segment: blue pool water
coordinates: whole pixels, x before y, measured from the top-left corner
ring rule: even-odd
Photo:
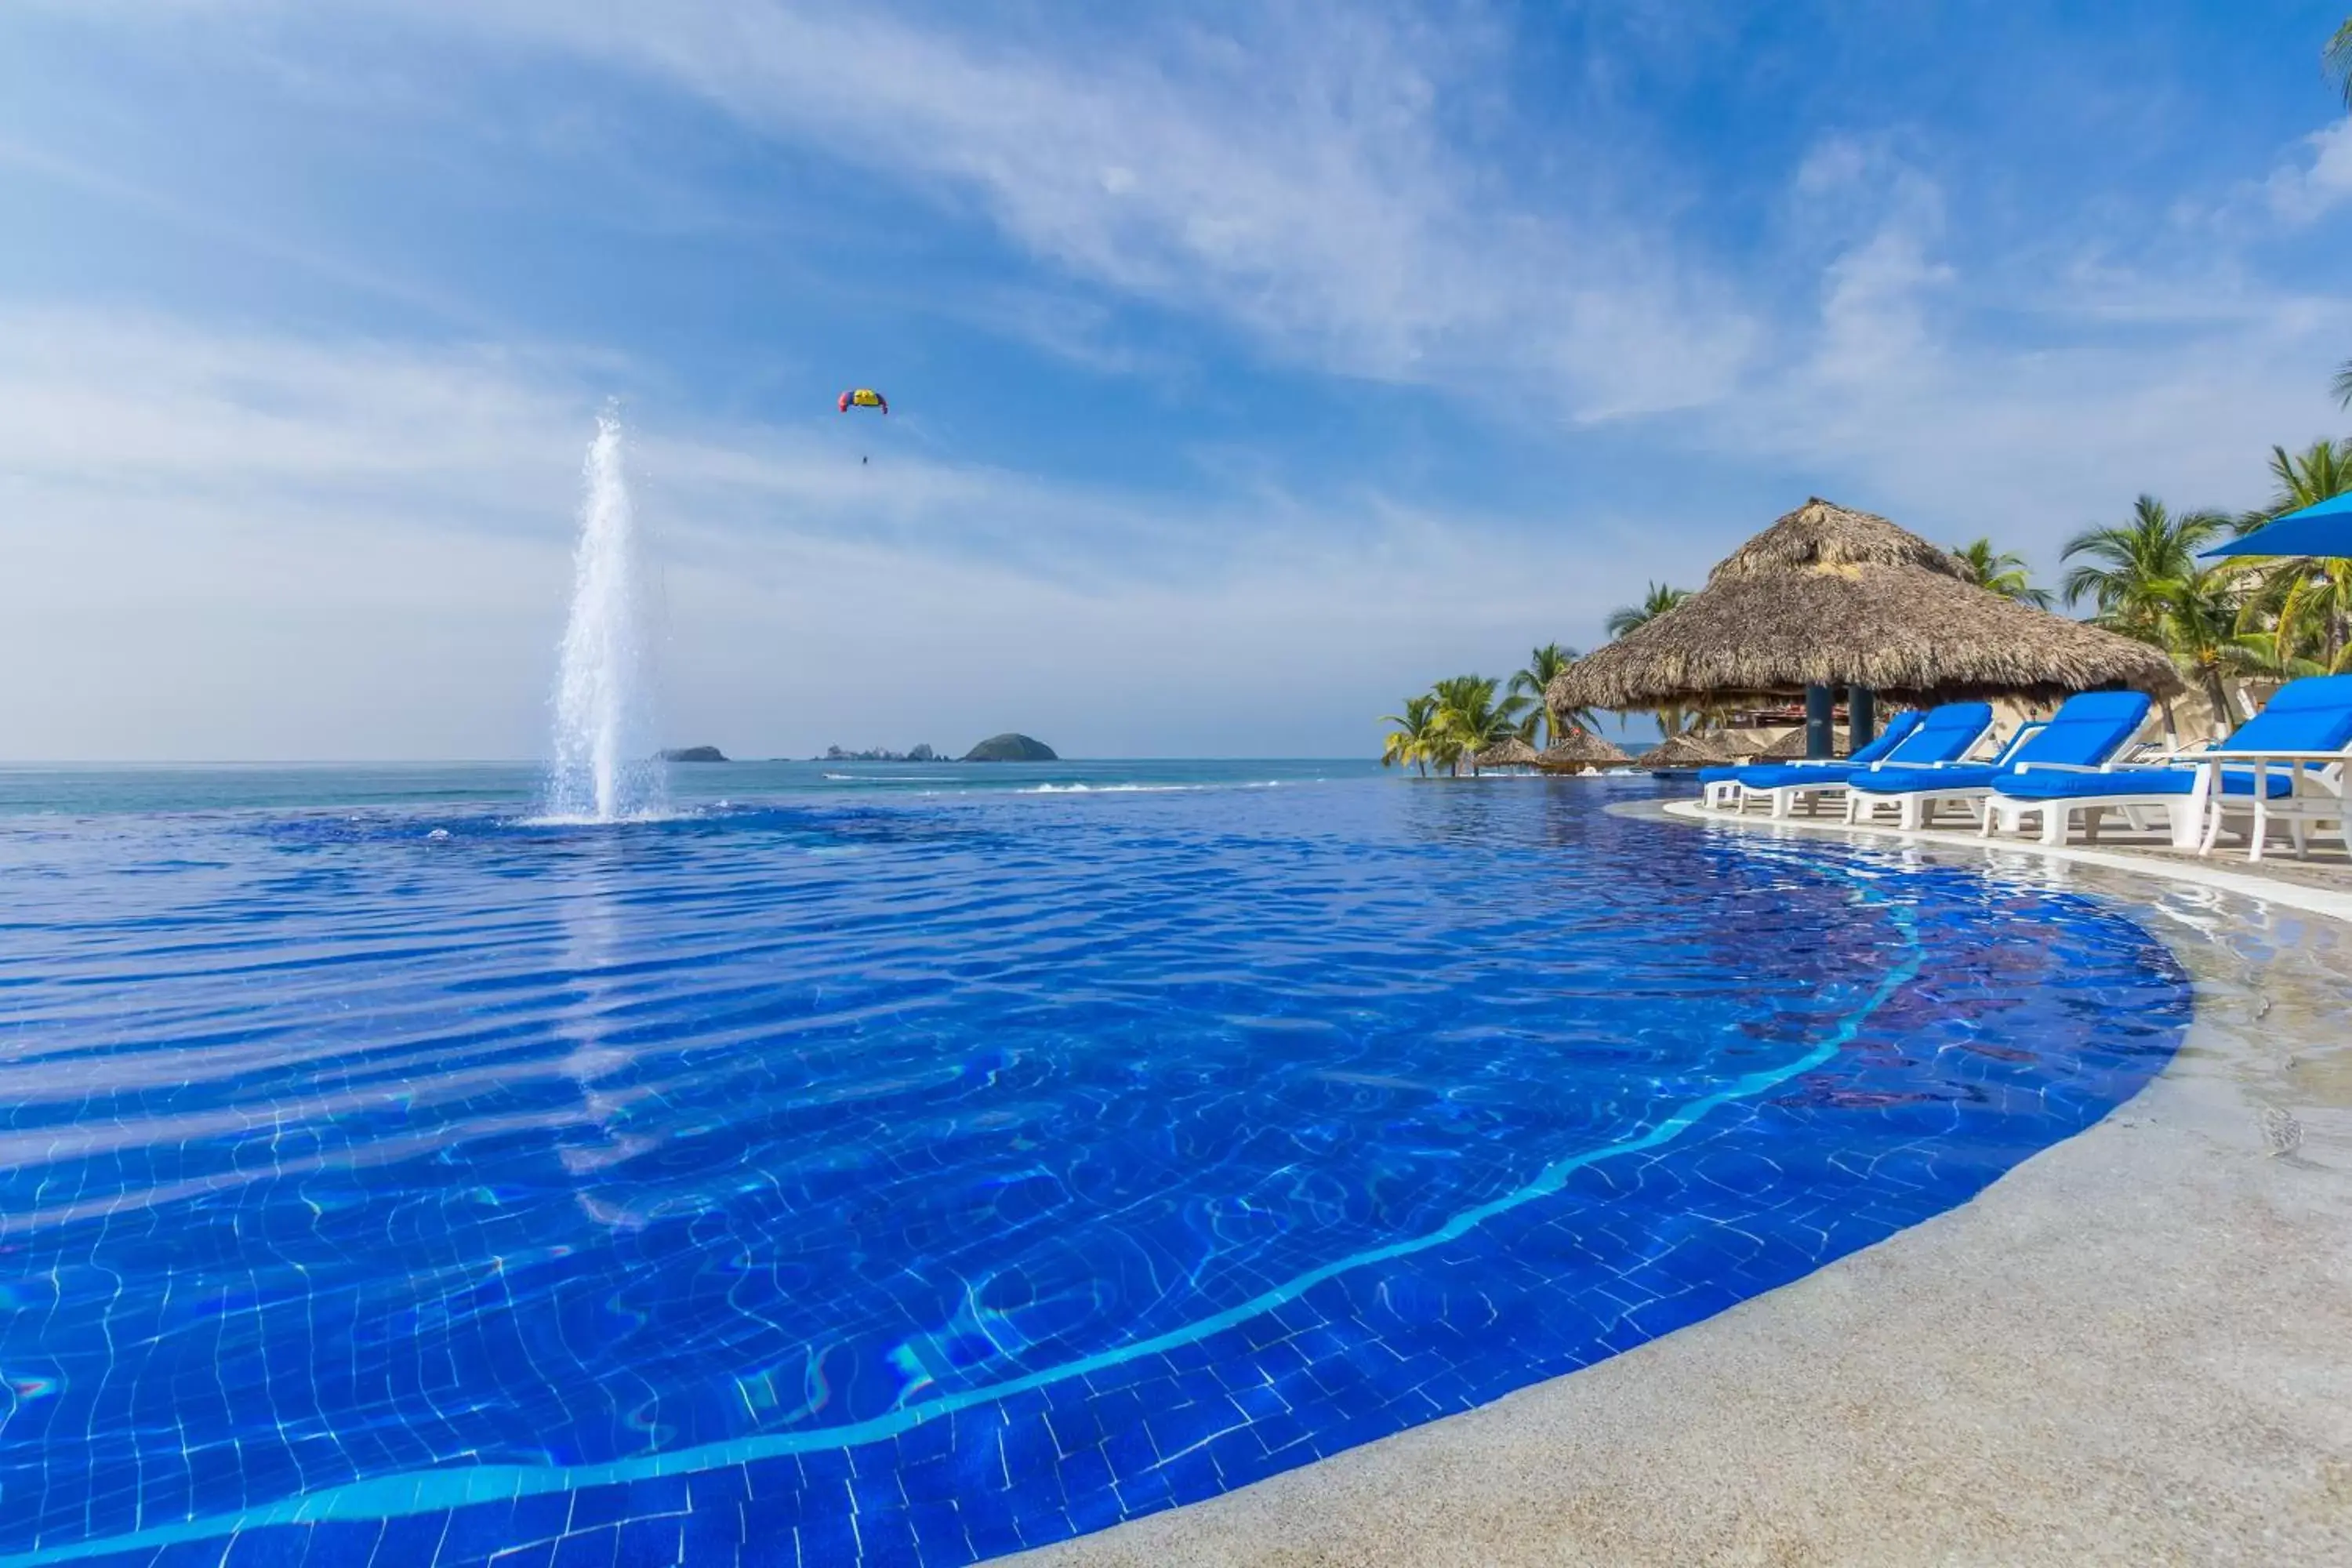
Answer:
[[[2161,944],[2109,905],[1857,851],[1699,832],[1603,812],[1644,781],[1407,782],[1349,765],[1249,763],[1013,769],[681,768],[681,819],[605,829],[530,826],[520,770],[0,773],[0,1563],[969,1563],[1216,1493],[1588,1363],[1713,1313],[1967,1199],[2025,1156],[2095,1121],[2163,1067],[2189,1016],[2187,982]]]

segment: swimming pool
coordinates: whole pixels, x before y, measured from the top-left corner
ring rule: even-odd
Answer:
[[[1525,780],[1446,784],[1139,768],[1086,793],[793,790],[625,829],[539,828],[467,799],[10,819],[0,836],[0,1564],[83,1561],[968,1563],[1201,1499],[1596,1361],[1715,1312],[1965,1200],[2025,1156],[2094,1122],[2163,1068],[2189,1016],[2187,982],[2163,946],[2112,905],[1829,845],[1732,840],[1603,812],[1644,783]]]

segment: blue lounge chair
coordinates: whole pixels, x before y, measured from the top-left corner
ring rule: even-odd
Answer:
[[[1864,771],[1938,767],[1960,762],[1986,739],[1992,728],[1992,710],[1987,702],[1945,704],[1925,714],[1917,727],[1878,761],[1857,767],[1851,764],[1794,763],[1760,768],[1742,781],[1737,805],[1743,813],[1749,799],[1765,799],[1774,818],[1787,817],[1801,802],[1811,812],[1817,802],[1844,794],[1847,780]]]
[[[1900,767],[1861,773],[1850,780],[1847,799],[1849,823],[1872,821],[1881,806],[1894,806],[1902,828],[1915,830],[1932,826],[1937,807],[1958,803],[1988,828],[1991,818],[1978,806],[2004,781],[2035,771],[2095,773],[2115,760],[2145,723],[2152,702],[2144,693],[2126,691],[2079,693],[2068,699],[2048,721],[2022,726],[1999,757],[1990,763],[1959,763],[1918,773]]]
[[[2210,851],[2226,817],[2249,817],[2249,859],[2260,859],[2272,819],[2287,821],[2298,856],[2304,852],[2308,825],[2331,818],[2352,851],[2352,828],[2346,824],[2345,770],[2352,756],[2352,675],[2302,679],[2281,688],[2263,711],[2225,740],[2151,766],[2120,766],[2088,773],[2035,771],[2001,781],[1988,805],[1994,820],[2004,831],[2016,831],[2028,816],[2041,815],[2043,844],[2064,844],[2074,818],[2084,817],[2086,838],[2095,839],[2104,813],[2117,810],[2137,828],[2144,815],[2165,817],[2175,847]]]
[[[1919,727],[1923,715],[1912,710],[1893,717],[1876,739],[1843,759],[1792,760],[1787,763],[1755,763],[1704,768],[1697,774],[1702,786],[1702,805],[1714,809],[1737,803],[1746,775],[1758,774],[1769,768],[1791,766],[1841,768],[1850,771],[1881,761]]]

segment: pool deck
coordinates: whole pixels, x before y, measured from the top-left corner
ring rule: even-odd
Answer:
[[[1702,809],[1695,801],[1681,800],[1631,808],[1638,814],[1688,821],[1850,834],[1854,837],[1947,845],[1958,849],[2027,850],[2051,863],[2096,865],[2158,875],[2174,872],[2206,885],[2235,888],[2352,920],[2352,860],[2338,837],[2313,836],[2306,858],[2294,858],[2277,833],[2261,862],[2248,861],[2242,841],[2227,836],[2210,856],[2173,848],[2163,831],[2132,831],[2109,824],[2095,845],[2076,841],[2054,850],[2011,836],[1983,838],[1975,827],[1905,831],[1887,825],[1848,827],[1839,811],[1769,821],[1759,815],[1740,816]],[[2338,900],[2305,906],[2300,889],[2342,896]]]
[[[1744,831],[1906,840],[1919,854],[2156,902],[2159,920],[2211,936],[2178,944],[2198,984],[2198,1018],[2170,1070],[2105,1122],[2024,1163],[1975,1201],[1716,1317],[1580,1372],[1224,1496],[1012,1560],[1038,1568],[1121,1564],[2030,1563],[2352,1563],[2352,868],[2331,861],[2251,866],[2226,852],[2202,861],[2130,845],[2053,851],[1958,833],[1912,834],[1748,817]],[[1649,806],[1648,814],[1741,826],[1716,814]]]

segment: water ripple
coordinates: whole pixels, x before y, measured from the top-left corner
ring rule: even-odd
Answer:
[[[430,838],[412,813],[237,815],[0,831],[0,1555],[117,1538],[176,1519],[384,1510],[387,1488],[550,1489],[845,1444],[1207,1341],[1357,1274],[1409,1312],[1407,1265],[1525,1271],[1498,1223],[1602,1181],[1630,1183],[1700,1126],[1768,1137],[1772,1169],[1874,1182],[1932,1143],[1956,1200],[2018,1156],[2094,1119],[2161,1062],[2185,1014],[2185,989],[2160,945],[2096,905],[1829,851],[1798,854],[1618,821],[1574,789],[1444,792],[1356,785],[753,806],[596,831],[436,808]],[[1752,1189],[1758,1154],[1698,1149],[1676,1210],[1618,1212],[1673,1256],[1702,1192]]]

